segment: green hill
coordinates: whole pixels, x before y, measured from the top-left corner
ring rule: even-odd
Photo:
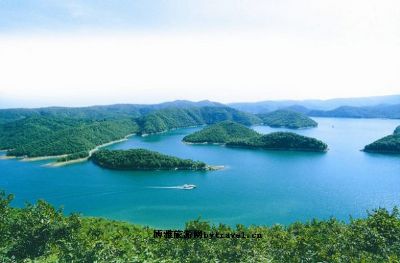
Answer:
[[[400,126],[399,126],[393,131],[395,132],[391,135],[386,136],[372,143],[365,146],[363,150],[366,152],[387,153],[393,153],[395,154],[400,153]]]
[[[143,149],[131,149],[129,150],[100,150],[96,152],[91,156],[91,160],[98,165],[109,169],[138,170],[207,170],[208,166],[204,163],[187,159],[182,159],[175,157],[166,155],[156,152]]]
[[[10,149],[6,154],[10,156],[25,156],[30,157],[49,156],[80,153],[84,151],[87,152],[99,145],[123,138],[127,135],[138,131],[138,126],[134,121],[127,119],[101,121],[85,122],[68,119],[64,119],[60,122],[66,125],[61,125],[57,119],[46,118],[45,121],[43,119],[35,120],[35,125],[31,124],[32,120],[28,119],[20,120],[13,129],[1,133],[0,147],[4,149]],[[15,123],[8,123],[6,127],[13,126]],[[13,140],[6,141],[10,136]],[[31,129],[24,130],[27,127],[31,127]],[[16,132],[13,137],[14,130]]]
[[[260,135],[257,132],[241,124],[236,123],[232,121],[225,121],[215,124],[211,125],[201,130],[186,136],[183,139],[184,142],[197,143],[226,143],[233,140],[239,140],[246,139]]]
[[[319,124],[304,114],[297,112],[289,110],[278,110],[265,114],[256,114],[262,120],[264,124],[273,127],[283,127],[293,129],[305,128],[310,127],[315,127]]]
[[[212,124],[227,120],[234,121],[246,125],[250,125],[259,123],[262,121],[257,117],[249,113],[245,113],[228,107],[212,107],[209,106],[197,108],[198,107],[186,108],[168,108],[155,111],[138,119],[137,121],[140,127],[140,133],[147,134],[161,132],[176,128],[195,126],[207,124]]]
[[[307,151],[311,151],[322,152],[327,151],[327,145],[321,141],[314,138],[304,136],[289,132],[276,132],[272,133],[255,137],[245,140],[232,141],[227,143],[227,146],[235,146],[257,148],[267,149],[274,150],[288,150]]]

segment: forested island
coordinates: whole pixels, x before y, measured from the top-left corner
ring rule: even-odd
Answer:
[[[312,127],[317,127],[319,124],[304,114],[290,110],[277,110],[272,112],[264,114],[256,114],[262,120],[263,124],[272,127],[281,127],[293,129],[307,128]]]
[[[183,139],[184,142],[193,143],[226,143],[232,140],[240,140],[247,139],[252,137],[259,136],[259,133],[241,124],[231,121],[224,121],[207,127],[201,130],[186,136]]]
[[[183,159],[143,149],[131,149],[127,150],[100,150],[95,152],[90,158],[95,164],[105,168],[123,170],[212,170],[213,168],[205,164],[205,163],[188,159]]]
[[[44,201],[39,201],[34,205],[29,204],[21,208],[10,207],[13,196],[0,191],[0,261],[5,263],[18,262],[161,262],[250,262],[364,262],[368,263],[385,262],[400,262],[400,214],[397,208],[390,212],[383,208],[375,210],[364,219],[352,219],[348,223],[332,218],[322,221],[316,219],[303,223],[299,222],[286,226],[278,225],[270,226],[247,226],[239,225],[233,228],[223,224],[216,225],[200,220],[189,221],[184,228],[175,232],[183,236],[192,233],[218,233],[221,237],[207,238],[170,238],[161,231],[161,238],[157,234],[157,230],[153,228],[99,218],[82,217],[78,214],[64,215],[62,210],[56,209]],[[220,238],[236,232],[240,237]],[[251,238],[240,238],[243,235]],[[251,237],[255,234],[256,238]]]
[[[245,140],[235,140],[231,141],[226,144],[228,146],[242,147],[259,148],[271,150],[285,150],[302,151],[325,152],[328,150],[328,146],[323,142],[314,138],[299,135],[295,133],[289,132],[273,132],[273,133],[262,135]]]
[[[394,131],[392,135],[389,135],[382,138],[372,143],[365,146],[363,150],[363,151],[367,152],[384,153],[400,154],[400,126],[398,126]]]
[[[269,134],[263,135],[245,126],[232,122],[222,122],[217,124],[211,125],[201,130],[186,136],[183,139],[184,142],[195,143],[222,143],[227,145],[225,146],[259,148],[273,150],[287,150],[308,151],[323,152],[327,151],[328,147],[325,143],[317,139],[300,135],[290,132],[274,132]]]

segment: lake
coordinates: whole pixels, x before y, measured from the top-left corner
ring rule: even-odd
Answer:
[[[25,162],[14,159],[0,160],[0,188],[15,195],[14,206],[23,206],[25,202],[34,202],[38,199],[44,199],[57,207],[62,206],[67,214],[71,212],[79,212],[86,216],[96,216],[125,221],[162,228],[182,228],[185,222],[199,217],[213,223],[256,225],[287,224],[296,221],[306,221],[314,218],[325,219],[333,217],[348,221],[350,215],[354,217],[365,217],[368,210],[380,207],[391,208],[396,205],[400,205],[400,155],[389,155],[365,153],[359,150],[369,143],[391,133],[400,124],[400,120],[314,118],[319,124],[318,128],[297,130],[296,133],[317,138],[327,143],[329,147],[328,153],[274,151],[231,148],[215,145],[188,145],[181,142],[184,136],[202,128],[185,128],[145,137],[133,136],[129,140],[106,147],[112,149],[144,148],[179,157],[200,160],[212,165],[224,165],[225,169],[217,171],[116,171],[101,168],[90,162],[80,163],[62,167],[43,167],[48,161]],[[179,186],[185,184],[194,184],[198,186],[195,190],[165,189],[157,187]],[[262,133],[285,130],[256,125],[254,129]]]

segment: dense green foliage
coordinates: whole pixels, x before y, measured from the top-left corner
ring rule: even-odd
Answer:
[[[35,116],[30,117],[1,125],[0,126],[0,149],[12,149],[43,138],[59,131],[88,123],[87,121],[80,121],[63,118],[54,118]]]
[[[53,119],[41,118],[33,125],[30,124],[32,120],[28,117],[27,119],[16,121],[20,123],[9,123],[2,126],[2,139],[0,143],[1,149],[12,149],[7,152],[7,155],[16,156],[26,156],[30,157],[49,156],[78,153],[84,151],[89,151],[99,145],[115,140],[123,138],[127,135],[138,131],[138,127],[136,123],[129,119],[123,119],[113,120],[84,122],[79,120],[62,119],[59,124],[56,120],[54,125]],[[15,125],[15,128],[5,131],[6,127]],[[43,124],[44,120],[48,121]],[[13,131],[16,132],[13,136]],[[24,124],[28,122],[29,125]]]
[[[65,162],[73,160],[85,158],[89,157],[89,152],[85,151],[80,151],[82,152],[79,152],[67,155],[68,156],[62,157],[57,159],[57,162]]]
[[[396,129],[394,131],[395,136],[396,134],[400,135],[400,126],[396,127]]]
[[[203,170],[207,169],[207,165],[203,162],[188,160],[190,159],[182,159],[175,157],[166,155],[156,152],[143,149],[131,149],[129,150],[100,150],[96,152],[91,156],[91,160],[98,165],[106,168],[115,169],[144,170],[173,170],[171,169],[180,170]]]
[[[198,220],[186,223],[185,230],[197,230],[209,232],[228,233],[261,234],[262,238],[202,238],[180,239],[154,238],[152,228],[97,218],[87,218],[74,214],[65,217],[61,210],[57,210],[44,201],[21,208],[10,208],[12,197],[0,192],[0,262],[8,263],[15,262],[77,262],[81,263],[106,262],[252,262],[291,263],[310,262],[338,262],[343,263],[354,262],[377,263],[389,262],[396,263],[400,262],[400,215],[396,207],[391,213],[382,208],[369,213],[366,219],[352,219],[347,223],[333,219],[322,221],[315,220],[305,223],[295,223],[286,227],[277,225],[271,227],[261,226],[246,227],[238,224],[235,229],[221,224],[217,226]]]
[[[318,125],[315,121],[308,117],[304,114],[290,110],[278,110],[265,114],[258,114],[257,116],[262,120],[264,124],[273,127],[284,127],[292,129],[306,128],[309,127],[315,127]]]
[[[68,154],[70,155],[62,160],[68,160],[81,156],[80,152],[87,152],[99,145],[119,139],[132,133],[146,134],[166,131],[170,129],[214,123],[226,120],[233,120],[248,125],[261,122],[256,116],[251,114],[240,112],[236,110],[213,102],[203,101],[195,103],[186,101],[176,101],[155,105],[122,105],[96,106],[81,108],[68,108],[56,107],[33,109],[18,109],[0,110],[0,150],[8,150],[8,156],[25,156],[32,157],[62,155]]]
[[[70,107],[53,107],[29,109],[0,109],[0,124],[9,122],[30,117],[64,118],[71,119],[101,120],[108,119],[138,117],[152,110],[150,107],[142,105],[118,104],[117,105],[78,107],[74,108]]]
[[[300,135],[290,132],[274,132],[272,133],[255,137],[245,140],[240,140],[228,142],[226,146],[236,146],[268,149],[275,150],[290,150],[309,151],[313,151],[322,152],[327,150],[327,145],[323,142],[314,138],[304,136]]]
[[[319,140],[289,132],[276,132],[264,135],[260,134],[253,130],[242,125],[228,121],[227,121],[209,126],[201,130],[184,137],[182,141],[194,143],[225,143],[227,146],[259,148],[275,150],[288,150],[311,151],[317,151],[319,152],[327,150],[327,145]]]
[[[152,112],[138,119],[138,123],[142,134],[146,134],[166,131],[175,128],[195,126],[206,124],[212,124],[226,120],[230,120],[247,125],[260,123],[260,119],[254,115],[238,111],[228,107],[212,107],[208,106],[199,108],[195,107],[189,108],[166,108]]]
[[[233,140],[239,140],[246,139],[260,135],[257,132],[241,124],[236,123],[232,121],[225,121],[215,124],[211,125],[201,130],[186,136],[183,139],[183,141],[193,143],[226,143]]]
[[[364,147],[364,151],[368,152],[387,153],[400,153],[400,126],[398,126],[394,131],[392,135],[389,135],[382,138],[372,143],[367,145]]]

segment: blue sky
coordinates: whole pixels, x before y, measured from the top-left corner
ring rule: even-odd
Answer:
[[[95,28],[104,29],[150,28],[156,26],[163,26],[164,23],[169,23],[170,18],[164,1],[105,1],[66,1],[62,0],[58,1],[44,0],[0,0],[0,24],[2,32],[28,31],[40,31],[75,30],[85,28],[91,29]]]
[[[198,0],[187,1],[183,0],[133,0],[95,1],[91,0],[83,1],[68,1],[62,0],[56,1],[46,0],[26,1],[16,0],[0,0],[0,26],[2,32],[54,31],[61,30],[66,31],[83,30],[115,30],[119,31],[134,30],[158,30],[185,29],[189,30],[205,28],[223,28],[233,26],[243,26],[243,24],[254,24],[266,22],[258,16],[252,16],[243,11],[242,6],[249,6],[253,9],[257,7],[262,1],[241,1],[234,0],[230,1],[222,0],[218,1]]]
[[[206,0],[101,1],[0,0],[0,73],[0,107],[60,105],[82,105],[116,103],[151,103],[176,99],[189,99],[194,100],[209,99],[223,102],[277,99],[301,99],[383,95],[400,93],[400,2],[396,0]]]

